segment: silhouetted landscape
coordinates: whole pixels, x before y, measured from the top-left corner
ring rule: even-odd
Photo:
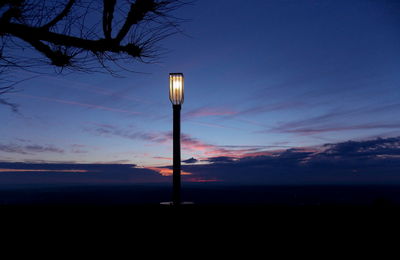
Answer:
[[[381,185],[369,186],[330,186],[326,185],[318,186],[236,186],[208,184],[189,184],[181,191],[185,201],[195,202],[187,207],[203,207],[212,206],[241,207],[245,206],[264,207],[364,207],[400,207],[400,186]],[[138,206],[162,207],[159,202],[168,201],[171,195],[171,187],[167,185],[147,184],[149,185],[123,185],[115,186],[109,185],[105,186],[97,185],[53,186],[19,186],[15,187],[9,186],[0,188],[0,203],[1,207],[8,206],[98,206],[102,207],[113,206],[131,207],[133,211]]]

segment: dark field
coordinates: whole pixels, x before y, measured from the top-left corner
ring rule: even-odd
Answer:
[[[122,232],[135,237],[139,229],[147,236],[154,234],[174,234],[179,230],[192,237],[196,234],[219,234],[224,237],[236,236],[240,233],[255,234],[263,230],[263,234],[284,236],[284,229],[301,236],[307,234],[312,230],[323,233],[327,229],[333,230],[337,227],[348,230],[356,229],[369,233],[373,227],[377,230],[390,230],[398,221],[398,211],[400,204],[400,187],[396,186],[228,186],[209,184],[193,185],[185,184],[182,191],[183,200],[195,203],[177,208],[159,204],[170,199],[171,187],[166,185],[153,185],[113,186],[80,186],[76,185],[59,187],[52,186],[20,187],[3,187],[0,191],[0,218],[5,228],[13,230],[16,228],[33,229],[40,233],[43,229],[52,230],[58,234],[60,229],[67,233],[71,230],[85,230],[91,234],[110,232]]]
[[[182,193],[183,201],[194,202],[194,205],[188,207],[210,206],[214,207],[223,206],[231,207],[238,206],[271,206],[294,207],[315,206],[374,207],[400,207],[400,187],[396,186],[230,186],[203,184],[195,185],[191,184],[183,186]],[[92,186],[75,185],[67,186],[27,186],[5,187],[0,188],[0,206],[106,206],[152,206],[159,207],[160,202],[169,201],[171,196],[171,186],[150,184],[149,185],[115,186]]]

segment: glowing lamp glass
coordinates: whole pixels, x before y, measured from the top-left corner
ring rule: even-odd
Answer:
[[[169,97],[173,105],[179,105],[183,104],[184,98],[184,77],[182,73],[170,73],[169,76],[170,87],[169,92]]]

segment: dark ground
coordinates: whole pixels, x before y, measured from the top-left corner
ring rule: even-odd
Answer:
[[[400,207],[400,186],[275,186],[243,186],[204,184],[184,184],[182,190],[183,201],[192,201],[194,205],[185,207],[235,207],[239,206],[246,207],[364,207]],[[102,207],[126,207],[135,206],[162,207],[158,203],[170,200],[171,194],[171,187],[167,185],[148,184],[148,185],[102,186],[98,185],[42,186],[28,186],[0,187],[0,206],[4,208],[8,206],[61,206]]]
[[[105,186],[90,186],[76,185],[60,187],[49,186],[35,187],[4,187],[0,189],[0,221],[2,230],[9,229],[10,233],[20,238],[20,230],[27,231],[35,239],[45,230],[56,236],[63,233],[72,233],[73,237],[85,240],[77,235],[83,232],[95,237],[111,233],[108,239],[127,237],[129,241],[135,238],[145,238],[148,243],[169,241],[179,234],[181,240],[190,244],[190,239],[198,238],[205,244],[211,240],[218,245],[220,238],[246,241],[250,238],[260,241],[267,239],[277,241],[284,244],[294,235],[302,242],[308,234],[315,233],[314,239],[318,241],[320,235],[327,236],[332,232],[340,233],[341,239],[347,238],[342,232],[355,231],[356,234],[366,234],[370,236],[372,232],[393,232],[400,216],[400,187],[396,186],[228,186],[204,184],[198,185],[184,185],[182,193],[184,201],[192,201],[196,204],[175,208],[168,206],[160,206],[160,202],[169,200],[172,187],[165,185]]]
[[[182,220],[194,218],[199,218],[211,220],[220,218],[221,222],[229,219],[242,217],[253,220],[257,219],[270,218],[280,221],[291,216],[305,217],[310,216],[314,217],[319,215],[331,218],[336,215],[340,218],[345,218],[353,213],[363,218],[378,213],[393,213],[400,209],[400,186],[250,186],[236,186],[208,184],[184,184],[182,191],[183,201],[193,202],[193,205],[185,205],[178,208],[159,204],[162,202],[169,201],[171,197],[171,186],[152,184],[150,185],[101,186],[85,185],[55,186],[28,186],[6,187],[0,188],[0,211],[4,217],[8,214],[21,216],[34,214],[47,216],[55,214],[61,217],[70,216],[74,218],[85,215],[100,218],[108,215],[112,218],[140,218],[147,219],[154,218],[158,220],[172,217],[177,214]]]

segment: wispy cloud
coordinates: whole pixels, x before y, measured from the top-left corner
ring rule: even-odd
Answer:
[[[123,129],[115,126],[107,125],[93,124],[93,126],[86,128],[86,131],[96,134],[100,135],[109,136],[115,136],[126,139],[147,141],[152,143],[163,144],[168,144],[172,143],[172,132],[152,132],[154,133],[140,131],[135,129],[131,129],[127,128]],[[190,136],[186,134],[181,134],[181,141],[182,149],[189,152],[199,152],[207,154],[214,154],[225,153],[229,150],[216,146],[217,145],[208,144]]]
[[[234,110],[229,108],[219,107],[202,107],[187,112],[182,115],[183,119],[193,118],[198,117],[219,116],[227,116],[237,114],[238,112]]]
[[[24,149],[30,152],[38,152],[40,153],[45,152],[60,153],[64,153],[64,149],[61,149],[56,147],[52,145],[44,145],[46,146],[40,145],[28,145],[24,146]]]
[[[26,139],[16,138],[17,143],[12,143],[4,144],[0,143],[0,151],[8,153],[13,153],[25,155],[33,155],[39,153],[55,153],[62,154],[68,152],[76,154],[88,153],[89,151],[86,149],[90,148],[86,145],[78,144],[72,144],[63,148],[58,147],[52,144],[34,144],[33,141]]]
[[[164,160],[171,161],[174,159],[171,157],[167,157],[159,156],[156,156],[152,157],[152,158],[160,160]]]
[[[215,123],[204,122],[196,121],[192,119],[185,119],[190,123],[199,125],[214,128],[229,129],[238,130],[247,131],[247,129],[243,129],[243,128],[229,126]]]
[[[107,111],[121,113],[133,115],[138,115],[143,113],[134,111],[115,108],[104,106],[93,104],[79,102],[67,100],[59,99],[44,97],[29,95],[17,93],[11,93],[14,95],[29,98],[41,100],[58,103],[74,106],[84,107],[94,109]]]
[[[271,104],[263,104],[256,106],[243,110],[236,114],[240,115],[255,114],[256,114],[269,112],[274,111],[286,110],[302,108],[306,107],[310,107],[310,104],[298,101],[286,101],[282,102],[279,102]]]
[[[181,145],[183,151],[201,159],[218,156],[226,156],[241,157],[249,155],[253,155],[270,154],[272,150],[283,147],[282,145],[269,145],[265,146],[261,145],[246,146],[230,145],[216,145],[201,140],[184,133],[181,133]],[[104,124],[100,124],[92,123],[91,125],[85,128],[85,131],[98,135],[105,136],[114,136],[134,140],[140,140],[163,145],[168,145],[172,144],[172,132],[145,132],[132,128],[122,128],[115,126]]]
[[[70,146],[70,152],[73,153],[77,154],[88,153],[88,151],[84,149],[87,149],[88,147],[88,146],[80,144],[73,144],[71,145]]]
[[[387,104],[383,105],[379,104],[378,106],[372,107],[361,107],[350,109],[343,109],[339,108],[327,113],[317,116],[300,120],[285,123],[282,127],[301,127],[330,122],[333,120],[339,119],[345,117],[350,117],[359,116],[363,114],[369,115],[373,113],[382,112],[394,112],[400,110],[400,103],[396,104]]]
[[[276,132],[285,133],[293,133],[301,135],[308,135],[324,133],[331,132],[348,131],[353,130],[359,130],[382,129],[400,129],[400,123],[363,123],[365,124],[342,125],[338,125],[330,124],[312,127],[293,127],[291,128],[287,126],[283,125],[271,130]]]
[[[59,153],[61,154],[65,152],[65,150],[48,144],[44,145],[30,144],[26,145],[14,144],[16,143],[2,144],[0,142],[0,151],[8,153],[14,153],[26,155],[38,153]]]
[[[149,104],[153,103],[146,100],[142,97],[133,96],[131,92],[135,88],[131,86],[125,88],[121,90],[109,89],[91,85],[89,84],[63,78],[57,77],[47,76],[41,77],[47,80],[51,80],[52,82],[56,81],[58,85],[62,85],[63,87],[72,88],[72,89],[91,93],[103,96],[106,96],[108,101],[124,100],[133,101],[137,103],[142,103]]]
[[[202,155],[201,159],[206,160],[213,157],[229,157],[240,158],[249,156],[272,155],[275,151],[279,151],[282,149],[277,149],[283,146],[277,146],[247,145],[216,145],[204,142],[196,138],[194,138],[186,134],[182,134],[181,140],[182,144],[182,148],[189,153],[199,154]]]
[[[300,135],[310,135],[331,132],[359,130],[382,129],[400,129],[400,122],[394,118],[392,121],[370,122],[361,122],[359,123],[355,120],[351,120],[352,117],[360,121],[363,116],[375,114],[376,115],[382,112],[389,113],[397,113],[400,108],[400,103],[379,105],[369,107],[361,107],[350,109],[345,109],[339,108],[333,111],[316,116],[303,119],[290,121],[281,123],[277,126],[273,127],[268,127],[264,130],[258,131],[256,132],[265,133],[273,132],[284,133],[292,133]],[[364,121],[366,120],[364,116]]]
[[[76,169],[59,169],[55,170],[45,169],[6,169],[0,168],[0,173],[5,172],[9,173],[24,172],[41,172],[45,173],[49,172],[66,173],[84,173],[88,172],[88,170]]]
[[[165,133],[152,133],[141,131],[135,129],[127,128],[123,129],[116,126],[105,124],[99,124],[93,123],[92,126],[86,127],[85,131],[93,133],[100,135],[111,136],[115,136],[128,139],[135,140],[142,140],[157,143],[164,143],[170,139],[169,135]]]
[[[255,105],[252,103],[251,107],[243,109],[236,109],[221,107],[203,107],[192,110],[183,114],[183,119],[186,120],[197,123],[211,126],[227,128],[232,128],[234,127],[229,127],[218,124],[203,123],[194,121],[192,120],[194,119],[202,117],[218,116],[226,118],[233,118],[263,126],[258,122],[252,122],[246,121],[249,119],[241,119],[240,117],[244,116],[261,114],[269,112],[276,111],[298,109],[304,108],[312,106],[311,104],[295,100],[291,101],[284,101],[266,104],[263,102]]]

